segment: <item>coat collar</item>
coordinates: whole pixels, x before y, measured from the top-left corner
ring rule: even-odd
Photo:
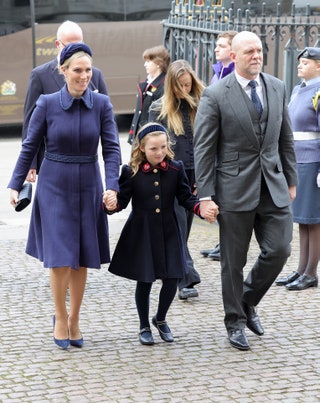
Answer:
[[[70,109],[73,104],[73,103],[76,98],[72,97],[68,91],[67,88],[66,83],[60,91],[60,104],[63,110],[66,110]],[[92,91],[87,88],[83,95],[82,95],[80,99],[82,100],[87,109],[92,109],[93,107],[93,98]]]
[[[163,160],[161,163],[155,166],[153,166],[147,161],[141,164],[140,169],[141,167],[142,172],[146,173],[150,172],[155,169],[159,169],[163,171],[167,171],[169,167],[169,164],[167,160]]]

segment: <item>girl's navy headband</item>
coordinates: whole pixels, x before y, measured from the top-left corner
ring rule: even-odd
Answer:
[[[155,124],[146,127],[140,132],[138,136],[139,136],[139,140],[140,140],[148,134],[154,132],[162,132],[167,133],[165,128],[161,125],[159,124]]]

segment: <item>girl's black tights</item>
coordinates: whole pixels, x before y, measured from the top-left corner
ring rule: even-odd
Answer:
[[[138,282],[137,283],[135,294],[135,299],[138,313],[140,321],[140,329],[146,327],[150,327],[149,316],[150,298],[150,294],[152,286],[152,283]],[[159,298],[158,309],[156,315],[157,321],[164,321],[166,317],[168,311],[175,296],[177,289],[178,279],[162,279],[162,286],[159,294]]]

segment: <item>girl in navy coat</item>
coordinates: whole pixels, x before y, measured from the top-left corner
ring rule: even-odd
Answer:
[[[114,274],[137,281],[135,297],[140,323],[139,341],[143,344],[150,345],[154,344],[149,321],[149,298],[153,282],[158,279],[162,279],[162,287],[160,293],[157,313],[152,319],[152,323],[157,329],[161,338],[167,342],[173,342],[173,337],[169,327],[166,322],[166,315],[175,296],[178,282],[184,275],[186,270],[186,249],[174,208],[175,196],[184,208],[192,211],[199,216],[199,199],[192,194],[182,161],[173,161],[173,153],[170,146],[170,139],[164,127],[154,122],[150,122],[141,128],[137,135],[133,149],[130,164],[123,166],[119,183],[120,189],[116,211],[124,210],[132,198],[132,211],[123,229],[113,255],[109,270]],[[214,221],[217,212],[213,209],[206,218],[210,222]],[[111,195],[106,202],[109,209],[108,201],[115,203]]]
[[[55,306],[54,327],[54,341],[60,348],[67,348],[70,344],[81,348],[83,340],[79,327],[79,315],[87,277],[87,267],[99,269],[101,264],[110,262],[107,218],[103,209],[103,200],[108,193],[116,193],[118,189],[120,150],[117,131],[111,104],[108,96],[93,92],[88,87],[92,74],[91,49],[83,43],[73,43],[66,46],[60,54],[60,69],[65,78],[66,84],[60,91],[53,94],[40,96],[30,121],[27,138],[23,142],[21,152],[9,184],[11,204],[15,206],[18,200],[18,194],[39,146],[44,138],[46,146],[45,158],[42,164],[34,200],[26,251],[30,255],[42,261],[45,267],[51,268],[50,279]],[[105,170],[105,189],[103,185],[97,155],[99,140],[101,144]],[[66,301],[68,289],[70,293],[70,311],[67,310]]]

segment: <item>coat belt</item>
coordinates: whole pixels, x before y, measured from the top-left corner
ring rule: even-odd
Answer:
[[[77,155],[67,155],[45,152],[45,158],[52,161],[67,163],[81,164],[84,163],[92,163],[97,161],[98,159],[98,155],[85,155],[81,156]]]

